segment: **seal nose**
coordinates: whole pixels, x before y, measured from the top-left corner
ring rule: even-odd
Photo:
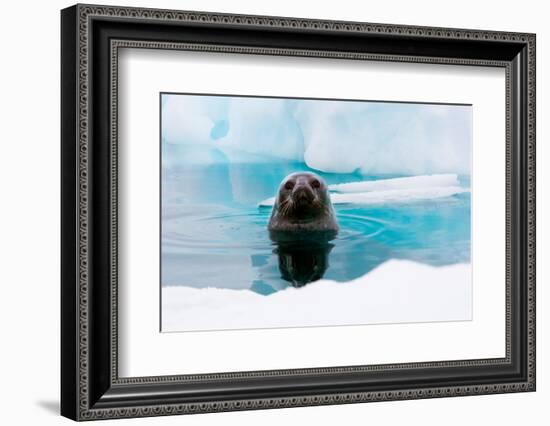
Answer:
[[[312,201],[314,197],[314,195],[310,189],[305,185],[296,185],[293,192],[293,196],[296,201],[304,203],[308,203]]]

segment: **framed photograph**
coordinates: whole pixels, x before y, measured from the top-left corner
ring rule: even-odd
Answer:
[[[85,5],[77,5],[61,11],[62,85],[62,273],[61,292],[62,340],[61,413],[68,418],[84,420],[471,395],[535,390],[535,34]]]

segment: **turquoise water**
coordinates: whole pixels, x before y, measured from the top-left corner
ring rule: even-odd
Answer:
[[[268,295],[294,284],[282,278],[281,262],[288,254],[270,239],[266,228],[271,208],[256,206],[261,201],[275,195],[280,182],[288,173],[309,169],[301,163],[219,164],[210,165],[182,166],[162,170],[162,218],[161,281],[163,286],[178,286],[250,289],[261,294]],[[343,282],[362,276],[388,259],[405,259],[436,266],[470,261],[470,192],[464,192],[450,197],[405,203],[370,205],[335,205],[340,230],[337,237],[319,249],[300,248],[289,255],[303,260],[306,268],[312,262],[321,269],[324,278]],[[317,172],[330,184],[397,177],[396,175],[366,176],[359,174],[326,174]],[[460,184],[469,188],[469,177],[460,176]]]

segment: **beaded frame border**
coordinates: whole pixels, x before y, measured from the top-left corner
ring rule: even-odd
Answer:
[[[535,90],[535,38],[534,34],[410,26],[273,17],[87,5],[78,5],[78,162],[78,280],[78,418],[83,420],[164,415],[349,403],[527,391],[535,390]],[[155,21],[167,21],[220,24],[230,24],[271,28],[298,28],[328,31],[408,35],[417,37],[519,42],[527,45],[528,68],[527,81],[528,114],[527,118],[528,144],[527,220],[529,241],[527,249],[528,290],[528,378],[526,382],[473,386],[457,386],[377,392],[343,393],[297,397],[286,397],[220,401],[196,404],[181,403],[127,408],[89,409],[88,380],[89,367],[88,304],[88,211],[88,150],[89,72],[88,65],[90,20],[96,17],[114,17]],[[111,310],[112,361],[111,379],[114,384],[132,383],[137,384],[195,381],[235,378],[373,371],[387,369],[485,365],[509,363],[510,359],[510,238],[510,163],[511,159],[509,118],[510,114],[510,69],[506,62],[451,58],[423,57],[300,50],[153,42],[133,40],[111,40],[111,122],[116,124],[118,48],[144,48],[188,50],[249,54],[310,56],[343,59],[357,59],[382,61],[440,63],[463,65],[497,66],[506,68],[506,113],[507,117],[506,142],[507,253],[506,266],[506,358],[425,363],[320,368],[316,369],[282,370],[201,375],[119,378],[117,372],[117,274],[117,143],[116,125],[111,126],[111,158],[114,162],[111,171],[111,237],[111,283],[112,287]]]

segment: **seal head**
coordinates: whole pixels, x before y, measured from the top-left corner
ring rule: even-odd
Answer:
[[[311,172],[301,172],[288,175],[280,184],[267,228],[272,232],[299,232],[318,231],[336,233],[338,230],[338,226],[326,183],[320,176]]]

